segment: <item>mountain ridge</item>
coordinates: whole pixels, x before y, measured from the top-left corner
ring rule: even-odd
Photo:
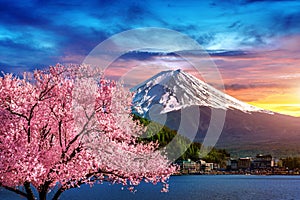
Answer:
[[[193,105],[206,106],[214,108],[220,108],[225,110],[230,109],[235,109],[247,112],[263,112],[273,114],[273,112],[262,109],[240,101],[233,97],[214,88],[208,84],[185,72],[179,69],[177,70],[170,70],[161,72],[132,88],[131,91],[135,92],[133,103],[135,110],[139,115],[146,116],[146,114],[155,103],[163,106],[162,113],[178,110]]]
[[[199,117],[195,117],[186,115],[187,119],[192,131],[196,130],[194,141],[202,143],[207,135],[209,127],[214,125],[214,120],[212,120],[212,113],[222,110],[226,112],[223,128],[215,147],[228,149],[232,155],[243,156],[249,156],[261,153],[270,153],[278,157],[282,157],[294,155],[300,155],[300,118],[284,115],[261,109],[251,105],[247,104],[219,91],[211,86],[180,70],[170,70],[161,72],[153,77],[136,86],[132,90],[135,94],[133,100],[133,113],[151,120],[151,112],[155,107],[154,119],[174,130],[180,129],[182,114],[185,110],[194,111],[199,111]]]

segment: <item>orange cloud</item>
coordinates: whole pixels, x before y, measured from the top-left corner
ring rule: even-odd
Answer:
[[[291,36],[293,37],[277,38],[274,49],[254,49],[248,51],[251,53],[229,56],[223,55],[212,56],[211,59],[216,64],[217,68],[222,76],[222,80],[228,94],[238,99],[259,107],[277,112],[295,116],[300,116],[300,56],[300,36]],[[131,87],[151,77],[161,71],[180,68],[215,86],[222,83],[213,76],[210,76],[215,69],[210,63],[209,59],[205,58],[201,64],[200,73],[187,61],[175,55],[151,55],[145,59],[125,58],[121,58],[112,63],[106,71],[107,75],[116,79],[122,78],[127,86]],[[197,54],[190,54],[189,59],[197,58]]]

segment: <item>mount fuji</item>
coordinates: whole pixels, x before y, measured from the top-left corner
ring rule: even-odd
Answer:
[[[209,128],[214,111],[221,111],[226,113],[223,129],[216,145],[217,148],[224,148],[234,155],[241,156],[251,156],[260,153],[270,153],[278,157],[283,156],[300,155],[300,118],[288,116],[276,113],[259,108],[238,100],[231,96],[224,93],[191,75],[181,70],[170,70],[161,72],[131,89],[134,93],[133,104],[133,113],[143,117],[151,119],[151,111],[155,108],[159,107],[159,111],[156,110],[156,115],[167,116],[163,124],[172,129],[178,130],[181,118],[182,111],[186,109],[199,110],[199,118],[191,117],[189,120],[189,126],[196,126],[197,133],[194,141],[203,142]]]
[[[235,109],[244,112],[257,112],[272,113],[272,112],[261,109],[238,100],[216,89],[204,82],[189,74],[179,69],[174,71],[163,71],[151,78],[131,89],[136,92],[133,101],[135,112],[145,117],[152,106],[158,104],[162,106],[163,108],[161,112],[164,113],[181,109],[190,106],[196,105],[222,109]]]

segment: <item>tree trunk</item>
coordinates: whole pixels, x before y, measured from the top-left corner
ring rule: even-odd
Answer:
[[[58,200],[60,196],[64,191],[61,187],[60,189],[57,190],[59,191],[57,191],[52,199],[53,200]]]
[[[49,187],[52,182],[53,181],[44,181],[46,182],[38,187],[39,195],[39,200],[46,200],[47,195]]]
[[[48,194],[44,191],[40,191],[42,192],[39,192],[39,200],[46,200],[46,195]]]
[[[30,182],[27,182],[27,180],[24,184],[25,189],[27,194],[27,199],[30,200],[35,200],[34,195],[32,191],[30,186]]]

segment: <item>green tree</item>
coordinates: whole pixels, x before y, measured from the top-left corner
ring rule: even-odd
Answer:
[[[178,160],[185,160],[190,159],[197,162],[200,158],[200,152],[202,144],[198,142],[192,142],[187,138],[179,134],[178,137],[174,138],[177,134],[177,131],[169,129],[169,128],[158,123],[152,122],[144,118],[134,115],[133,119],[137,120],[147,128],[145,134],[141,140],[146,141],[159,141],[159,147],[167,147],[167,151],[171,157],[173,157],[172,152],[178,152],[179,149],[182,153],[185,150],[184,154],[179,157]],[[212,150],[203,158],[206,162],[210,162],[217,163],[221,165],[221,167],[226,167],[226,161],[231,155],[224,149],[220,149],[212,148]],[[173,139],[176,139],[175,145],[167,146]]]

